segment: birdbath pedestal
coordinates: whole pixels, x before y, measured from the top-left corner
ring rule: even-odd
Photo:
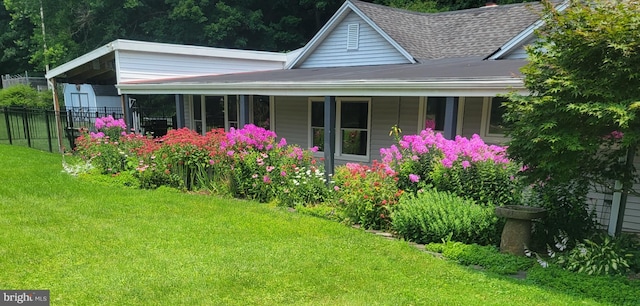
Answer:
[[[505,206],[500,206],[495,208],[495,212],[497,216],[506,218],[506,222],[501,236],[500,251],[504,253],[508,253],[520,256],[524,256],[524,246],[530,246],[532,220],[543,217],[546,213],[546,209],[542,208],[519,205],[507,205]]]

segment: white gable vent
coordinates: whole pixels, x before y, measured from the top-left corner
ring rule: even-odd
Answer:
[[[357,23],[350,23],[352,24],[348,24],[347,37],[347,50],[357,50],[358,48],[359,36],[359,24]]]

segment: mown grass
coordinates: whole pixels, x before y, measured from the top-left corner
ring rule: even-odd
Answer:
[[[49,289],[53,305],[126,305],[130,304],[205,305],[229,304],[400,305],[515,305],[550,305],[599,304],[594,301],[530,285],[523,281],[476,271],[431,256],[400,241],[391,241],[329,221],[274,208],[264,204],[163,190],[149,191],[96,185],[62,173],[60,155],[0,144],[0,289]]]

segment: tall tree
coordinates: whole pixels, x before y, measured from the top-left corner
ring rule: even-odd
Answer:
[[[0,56],[0,74],[18,74],[33,70],[33,66],[29,64],[30,54],[28,46],[26,44],[29,40],[33,26],[30,20],[19,14],[11,16],[4,6],[4,2],[0,0],[0,49],[2,53]]]
[[[599,0],[588,1],[572,0],[564,11],[557,11],[550,2],[545,2],[544,25],[538,31],[539,39],[528,51],[530,63],[523,68],[525,86],[531,92],[530,96],[510,95],[511,102],[506,103],[505,119],[512,125],[508,134],[511,138],[508,150],[509,156],[529,166],[524,173],[531,182],[552,182],[562,184],[582,180],[598,186],[606,186],[610,190],[630,192],[633,183],[638,181],[636,170],[633,166],[632,159],[640,142],[640,64],[640,0],[617,1]],[[614,188],[612,183],[616,180],[623,182],[622,188]]]

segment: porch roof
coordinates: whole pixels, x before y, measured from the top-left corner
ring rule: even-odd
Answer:
[[[292,69],[217,75],[206,75],[194,77],[124,83],[117,86],[122,94],[248,94],[303,96],[347,95],[388,96],[454,95],[463,96],[484,96],[504,93],[510,90],[525,91],[519,69],[527,62],[523,60],[484,60],[478,57],[431,60],[416,64],[409,64],[345,67]]]

